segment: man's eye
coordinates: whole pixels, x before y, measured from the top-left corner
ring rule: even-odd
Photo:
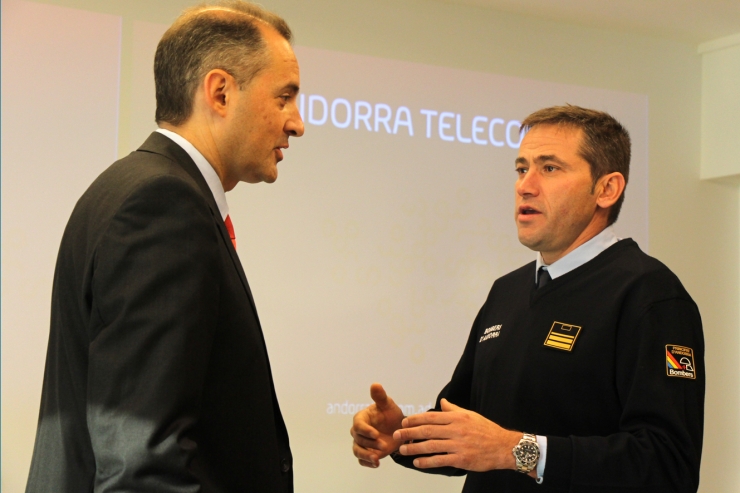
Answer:
[[[546,172],[552,172],[556,170],[557,168],[555,166],[548,165],[543,167]]]
[[[524,174],[529,170],[526,168],[516,168],[515,170],[517,174]]]

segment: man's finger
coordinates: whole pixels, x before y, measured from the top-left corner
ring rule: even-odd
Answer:
[[[376,404],[378,408],[382,411],[389,407],[388,397],[382,385],[378,383],[373,383],[370,388],[370,393],[371,397]]]
[[[429,457],[423,457],[414,459],[413,463],[415,467],[421,469],[441,467],[448,466],[457,467],[457,456],[454,454],[447,454],[445,455],[437,455]]]
[[[426,425],[408,428],[403,428],[395,431],[393,435],[393,440],[404,442],[411,440],[449,439],[453,437],[454,430],[448,426]]]
[[[379,437],[379,433],[376,429],[366,422],[359,420],[355,420],[350,430],[350,434],[354,437],[356,435],[360,435],[369,439],[376,439]]]
[[[442,411],[444,412],[459,411],[464,410],[464,408],[462,408],[448,401],[447,399],[443,398],[440,402],[440,406]]]
[[[360,435],[353,434],[354,442],[365,449],[369,449],[382,450],[383,444],[381,441],[373,439],[369,439]]]
[[[377,463],[369,462],[359,459],[358,460],[359,464],[364,467],[375,468],[379,467],[380,463],[378,461]]]
[[[414,414],[403,419],[402,424],[403,428],[411,428],[429,424],[433,424],[442,425],[452,423],[452,416],[446,413],[434,412],[423,412],[425,413]]]
[[[354,456],[362,462],[369,464],[379,464],[379,455],[375,451],[366,449],[360,446],[356,443],[353,443],[353,452]]]
[[[451,440],[429,440],[421,442],[402,445],[399,449],[399,451],[402,455],[415,456],[413,455],[442,454],[453,452]]]

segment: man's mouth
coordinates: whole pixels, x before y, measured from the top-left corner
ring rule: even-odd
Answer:
[[[278,162],[283,160],[283,153],[282,149],[286,149],[290,146],[288,145],[290,144],[286,143],[275,148],[276,157]]]
[[[537,210],[529,206],[520,206],[518,211],[520,215],[527,215],[538,214],[541,213]]]

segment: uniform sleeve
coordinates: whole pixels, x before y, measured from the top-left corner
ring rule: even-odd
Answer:
[[[548,453],[544,476],[546,484],[568,488],[572,492],[654,492],[658,491],[695,492],[698,488],[700,460],[702,445],[704,396],[705,388],[703,335],[700,317],[695,304],[689,298],[676,298],[651,304],[638,316],[625,315],[620,322],[617,344],[616,386],[623,409],[619,424],[620,431],[609,436],[597,437],[548,437]],[[677,347],[686,355],[689,348],[692,356],[673,356],[685,369],[671,375],[668,367],[674,364],[666,354]]]
[[[198,419],[205,373],[208,365],[219,295],[219,242],[217,228],[205,200],[189,183],[175,177],[158,177],[141,186],[122,204],[96,248],[92,278],[93,314],[90,331],[87,419],[96,460],[95,492],[131,491],[200,492],[200,486],[188,472],[188,465],[199,447],[193,431]]]

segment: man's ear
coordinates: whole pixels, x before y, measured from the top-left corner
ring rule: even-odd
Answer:
[[[599,179],[595,188],[595,192],[597,195],[597,205],[603,209],[607,209],[616,203],[623,193],[626,185],[624,177],[620,172],[614,172],[603,176]]]
[[[222,117],[226,116],[228,107],[231,101],[234,96],[233,91],[238,89],[235,79],[227,72],[221,69],[213,69],[205,75],[203,82],[203,89],[204,101],[207,107],[213,112]]]

